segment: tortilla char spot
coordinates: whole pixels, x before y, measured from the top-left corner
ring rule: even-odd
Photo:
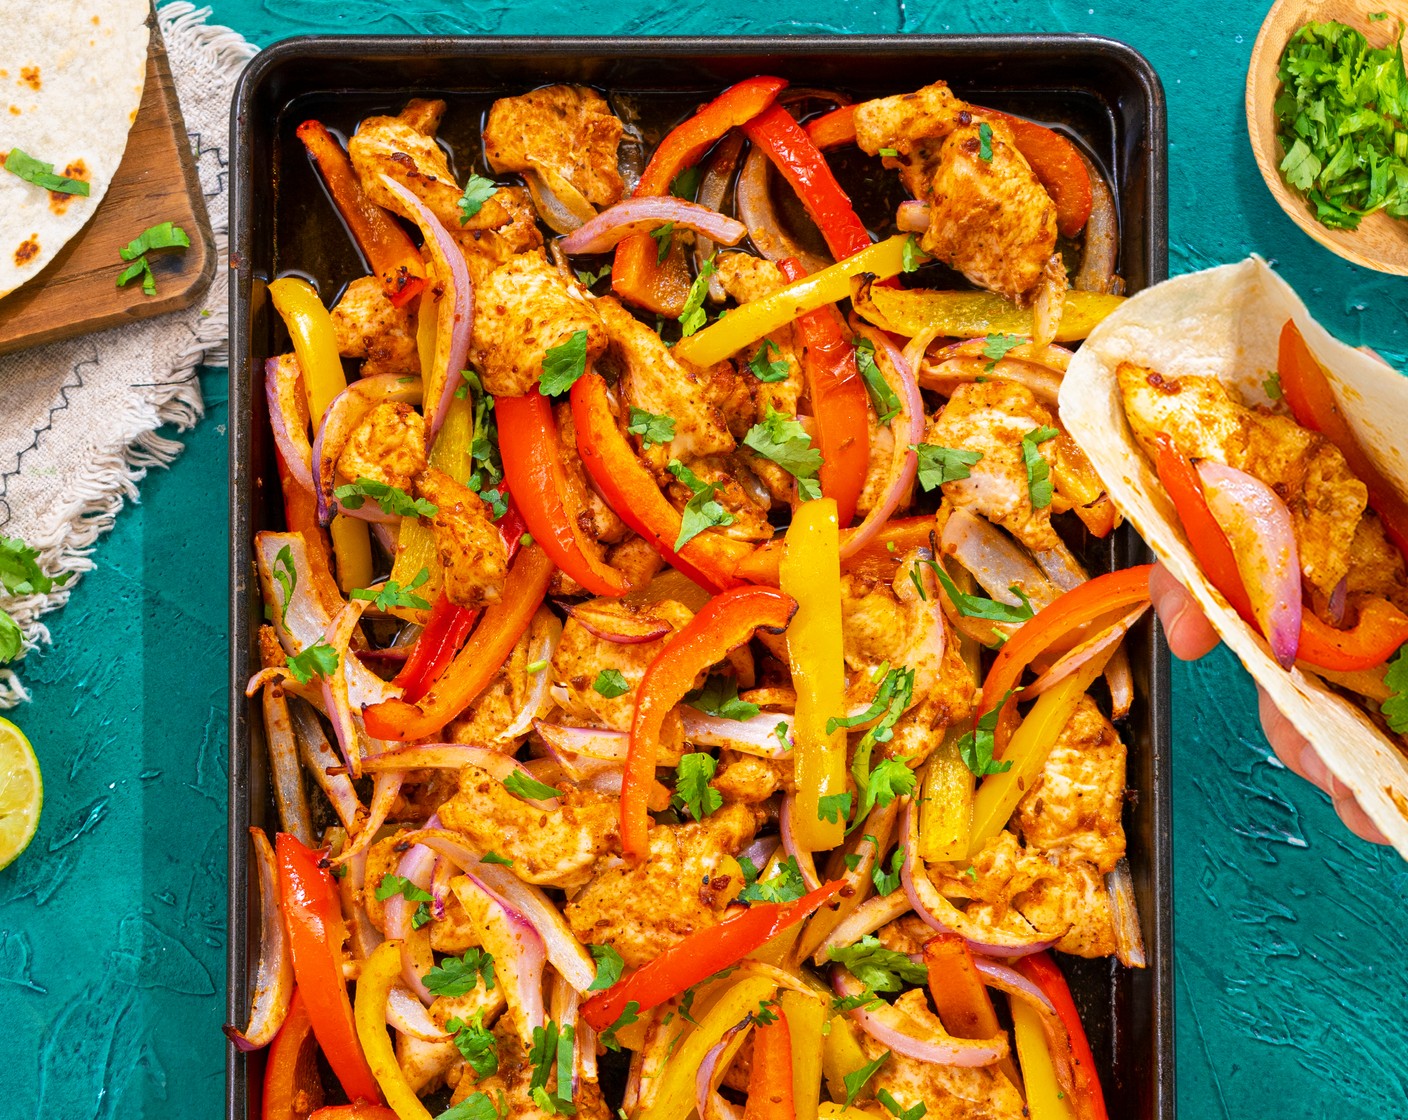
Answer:
[[[17,266],[23,266],[39,254],[40,248],[37,232],[19,245],[14,254],[14,261]]]
[[[21,115],[22,110],[17,106],[13,104],[9,106],[9,112],[13,115]]]
[[[1403,794],[1391,787],[1385,787],[1385,791],[1388,795],[1401,815],[1408,820],[1408,798],[1405,798]]]
[[[93,15],[91,21],[95,26],[100,25],[100,18],[98,15]]]
[[[40,74],[40,69],[37,65],[36,66],[22,67],[20,71],[20,81],[35,91],[40,91],[42,84],[42,80]]]
[[[54,214],[62,215],[77,196],[63,192],[55,191],[50,191],[49,207]],[[89,180],[90,172],[83,160],[79,159],[69,164],[61,173],[67,178],[85,181]]]

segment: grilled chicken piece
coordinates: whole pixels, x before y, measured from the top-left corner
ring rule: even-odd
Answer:
[[[480,767],[470,764],[461,769],[458,793],[440,806],[439,815],[445,828],[464,837],[468,845],[481,851],[492,850],[513,861],[513,872],[527,882],[570,889],[589,881],[597,862],[616,842],[619,823],[619,799],[590,791],[566,790],[559,809],[552,812],[537,809],[508,791],[502,783]]]
[[[467,608],[476,608],[500,601],[507,570],[507,550],[499,530],[492,520],[490,507],[480,496],[437,469],[429,467],[416,478],[416,487],[420,496],[436,505],[438,511],[430,520],[443,573],[443,590],[452,602]]]
[[[534,1069],[522,1039],[501,1020],[494,1030],[499,1069],[493,1074],[477,1082],[469,1069],[456,1086],[451,1099],[451,1105],[456,1105],[482,1091],[502,1111],[498,1114],[513,1120],[552,1120],[555,1114],[544,1111],[532,1097],[531,1086]],[[573,1095],[576,1120],[613,1120],[598,1083],[582,1077]],[[556,1090],[555,1074],[549,1077],[548,1090]]]
[[[723,749],[720,753],[720,761],[716,776],[710,783],[721,795],[726,803],[738,802],[753,804],[764,802],[783,786],[783,766],[774,761]]]
[[[942,484],[943,496],[958,507],[969,507],[1007,530],[1035,552],[1061,547],[1060,539],[1050,525],[1051,507],[1033,508],[1029,478],[1022,447],[1023,437],[1051,423],[1051,414],[1024,385],[998,380],[960,384],[927,429],[925,443],[981,453],[983,457],[970,468],[970,477]],[[1055,441],[1038,444],[1038,450],[1049,462],[1058,453]]]
[[[607,944],[619,952],[628,967],[640,967],[694,931],[717,926],[729,901],[742,885],[736,857],[751,841],[767,813],[741,804],[730,804],[698,822],[675,826],[657,825],[650,830],[648,859],[636,866],[618,865],[606,867],[565,906],[564,914],[575,935],[584,943]]]
[[[554,416],[557,426],[567,486],[564,503],[568,517],[576,520],[582,531],[587,547],[597,544],[603,546],[597,550],[598,559],[605,553],[605,545],[622,542],[630,533],[626,525],[598,493],[586,472],[577,448],[577,439],[570,403],[564,399],[554,405]]]
[[[623,416],[631,406],[675,419],[674,440],[643,451],[642,457],[660,475],[671,457],[688,462],[703,456],[733,451],[735,443],[719,406],[706,391],[710,375],[681,366],[657,334],[623,308],[614,298],[604,297],[593,301],[610,339],[608,359],[623,372],[619,387]]]
[[[752,542],[766,542],[772,539],[775,531],[767,517],[771,504],[771,497],[746,464],[741,462],[741,456],[715,456],[687,462],[689,467],[700,482],[717,486],[713,497],[732,517],[732,523],[717,527],[714,531],[734,539]],[[667,475],[666,496],[682,512],[693,496],[693,489],[672,475]],[[745,487],[744,482],[752,482],[751,487]]]
[[[471,362],[481,371],[485,391],[495,395],[520,396],[536,387],[547,351],[568,342],[577,331],[586,331],[586,362],[589,369],[607,346],[607,334],[594,305],[580,285],[566,280],[539,252],[517,255],[495,269],[476,291],[476,312],[470,351]]]
[[[955,97],[942,81],[912,93],[865,102],[856,108],[857,144],[872,156],[883,148],[896,150],[897,156],[884,158],[885,167],[898,168],[903,182],[916,199],[930,204],[931,223],[919,242],[925,251],[960,271],[973,283],[1015,299],[1029,299],[1039,286],[1056,246],[1056,206],[1014,143],[1010,128],[1000,119],[980,120],[981,112]]]
[[[419,474],[425,470],[426,457],[424,422],[420,414],[407,403],[381,402],[371,408],[352,432],[337,462],[336,475],[347,483],[365,477],[410,492]]]
[[[608,600],[597,600],[600,605],[629,611],[641,620],[654,620],[670,628],[671,633],[652,641],[634,644],[615,643],[595,636],[573,617],[566,619],[561,639],[549,669],[554,683],[553,698],[564,711],[566,723],[578,723],[623,731],[629,731],[633,718],[636,689],[650,664],[666,645],[674,631],[681,629],[692,619],[693,613],[680,602],[665,600],[635,608]],[[608,670],[620,672],[629,690],[616,697],[605,697],[593,687],[599,675]],[[664,739],[666,744],[674,740],[677,752],[679,730],[677,720],[669,718]],[[674,735],[668,733],[673,725]]]
[[[561,626],[548,607],[541,607],[505,662],[486,688],[447,728],[445,735],[447,741],[483,746],[505,753],[513,753],[521,739],[502,739],[503,734],[514,722],[523,710],[538,679],[538,675],[528,673],[527,666],[542,648],[546,633]]]
[[[419,1040],[412,1036],[396,1032],[395,1044],[397,1061],[410,1084],[411,1089],[417,1093],[427,1092],[445,1082],[451,1069],[463,1061],[454,1040],[436,1042]]]
[[[894,1052],[879,1069],[869,1087],[874,1093],[886,1089],[900,1110],[908,1110],[919,1104],[925,1105],[924,1120],[1020,1120],[1027,1114],[1021,1098],[1011,1083],[996,1067],[969,1068],[928,1063]],[[895,1003],[910,1013],[911,1021],[941,1026],[924,1001],[923,993],[916,990],[901,996]],[[874,1061],[887,1049],[863,1034],[860,1040],[868,1058]],[[860,1107],[877,1117],[890,1118],[890,1112],[876,1100]]]
[[[523,95],[496,100],[482,130],[485,155],[495,172],[535,172],[547,175],[547,185],[557,193],[551,177],[561,176],[592,205],[603,208],[621,200],[624,187],[618,168],[617,150],[624,128],[601,96],[586,86],[555,85],[543,87]]]
[[[1408,573],[1402,553],[1388,540],[1378,516],[1367,509],[1357,527],[1351,547],[1346,590],[1351,599],[1358,595],[1373,595],[1387,598],[1402,610],[1408,610]]]
[[[1183,453],[1194,459],[1208,458],[1247,472],[1274,489],[1290,509],[1303,577],[1309,586],[1327,597],[1348,573],[1357,529],[1367,503],[1367,487],[1351,473],[1341,452],[1319,434],[1301,427],[1293,419],[1261,408],[1247,408],[1234,391],[1216,379],[1193,376],[1166,378],[1157,372],[1124,361],[1116,370],[1128,419],[1140,444],[1151,457],[1155,454],[1154,437],[1160,432],[1168,434]]]
[[[361,371],[364,377],[382,374],[419,375],[421,371],[415,336],[415,327],[410,308],[395,308],[387,296],[379,280],[370,275],[351,281],[331,312],[339,353],[345,357],[364,359]]]

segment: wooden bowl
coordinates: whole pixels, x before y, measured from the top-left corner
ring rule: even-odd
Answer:
[[[1246,82],[1245,105],[1251,146],[1265,183],[1286,214],[1314,240],[1348,261],[1385,273],[1408,276],[1408,219],[1395,219],[1379,211],[1363,220],[1355,231],[1328,228],[1316,220],[1312,205],[1283,179],[1278,167],[1284,154],[1277,138],[1274,105],[1280,89],[1277,73],[1281,56],[1291,35],[1308,21],[1337,21],[1360,30],[1374,48],[1390,44],[1401,21],[1408,25],[1408,4],[1401,0],[1277,0],[1262,24],[1252,52]],[[1371,23],[1369,14],[1388,11],[1389,18]]]

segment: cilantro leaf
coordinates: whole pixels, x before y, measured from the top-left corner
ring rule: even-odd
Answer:
[[[995,729],[1002,710],[1013,690],[1009,690],[997,705],[978,719],[974,729],[961,736],[958,743],[959,756],[970,772],[979,777],[1006,772],[1013,765],[1011,760],[998,761],[994,760],[995,740]]]
[[[737,721],[746,720],[758,714],[760,710],[759,705],[738,699],[738,684],[734,678],[719,674],[710,674],[701,688],[687,693],[683,702],[707,714]]]
[[[583,328],[574,332],[566,342],[546,350],[539,385],[540,393],[549,397],[566,392],[586,371],[588,331]]]
[[[848,1109],[864,1089],[865,1086],[891,1056],[891,1051],[887,1051],[860,1069],[844,1076],[843,1080],[846,1090],[846,1098],[845,1105]]]
[[[1399,734],[1408,732],[1408,645],[1404,645],[1390,661],[1384,679],[1384,685],[1390,689],[1392,694],[1381,703],[1380,710],[1390,729]]]
[[[541,1110],[550,1114],[560,1113],[570,1115],[576,1112],[572,1102],[572,1075],[574,1027],[568,1024],[560,1025],[550,1020],[546,1025],[534,1027],[528,1061],[532,1068],[529,1085],[530,1095]],[[548,1092],[547,1086],[556,1071],[555,1090]]]
[[[86,181],[56,174],[51,163],[46,163],[30,156],[20,148],[11,148],[1,164],[5,170],[30,183],[50,191],[86,197],[90,195],[90,184]]]
[[[909,273],[916,271],[927,255],[921,248],[918,240],[912,232],[907,238],[902,248],[902,272]]]
[[[563,791],[537,781],[520,770],[513,770],[501,783],[512,794],[528,800],[544,800],[560,797]]]
[[[363,476],[353,482],[336,487],[333,495],[344,509],[359,510],[367,498],[374,499],[384,513],[400,516],[414,516],[433,517],[438,514],[438,506],[425,499],[413,499],[403,490],[380,481]]]
[[[624,966],[624,960],[615,949],[607,945],[590,944],[586,946],[597,965],[596,977],[587,991],[598,991],[608,989],[620,979]]]
[[[693,752],[682,755],[678,764],[675,789],[675,795],[696,821],[700,820],[718,810],[722,805],[722,795],[709,784],[717,769],[717,760],[711,755],[701,752]]]
[[[768,361],[768,353],[781,353],[771,339],[764,338],[757,351],[748,363],[749,368],[758,380],[765,383],[774,383],[786,380],[790,372],[789,364],[783,359]]]
[[[898,1120],[921,1120],[927,1114],[927,1107],[923,1100],[919,1101],[908,1109],[903,1109],[888,1090],[881,1088],[876,1092],[876,1099]]]
[[[0,664],[4,664],[13,660],[18,657],[23,647],[23,633],[18,624],[9,613],[0,608]]]
[[[627,1002],[620,1016],[607,1028],[599,1035],[598,1040],[607,1050],[618,1051],[622,1048],[616,1037],[616,1032],[620,1029],[639,1021],[638,1013],[640,1006],[638,1001],[632,1000]]]
[[[403,589],[395,579],[388,579],[380,591],[369,589],[355,589],[350,592],[351,599],[372,601],[379,611],[387,612],[395,608],[407,608],[421,610],[429,610],[430,602],[412,593],[429,579],[429,572],[427,568],[423,568]],[[286,616],[288,603],[287,597],[283,608]]]
[[[630,687],[620,670],[608,668],[600,671],[594,681],[592,687],[600,695],[608,699],[619,697],[629,691]]]
[[[1049,464],[1037,449],[1039,444],[1053,439],[1059,434],[1056,428],[1041,426],[1022,436],[1021,449],[1028,479],[1029,495],[1033,509],[1045,508],[1051,504],[1053,493],[1052,485],[1049,479]]]
[[[663,265],[670,252],[673,242],[674,222],[670,221],[651,231],[649,235],[657,243],[657,265]]]
[[[504,1091],[499,1090],[497,1104],[483,1091],[476,1092],[438,1116],[435,1120],[503,1120],[507,1116],[506,1095]]]
[[[910,444],[910,449],[916,452],[918,459],[918,478],[922,488],[926,491],[932,490],[946,483],[970,477],[970,468],[983,459],[983,453],[950,448],[926,443]]]
[[[864,819],[874,806],[886,807],[899,796],[907,796],[913,793],[916,786],[915,773],[908,767],[909,755],[881,759],[866,776],[861,808],[857,816],[857,822]]]
[[[307,684],[315,676],[324,678],[337,670],[340,655],[321,637],[298,653],[287,657],[287,666],[294,677],[302,684]]]
[[[862,992],[852,995],[841,997],[832,997],[831,1002],[831,1009],[838,1013],[844,1013],[856,1009],[866,1007],[879,1002],[879,997],[867,987]]]
[[[601,280],[611,275],[612,267],[610,262],[594,273],[589,270],[576,270],[575,274],[579,282],[585,287],[589,289]]]
[[[927,982],[927,969],[921,964],[916,964],[904,953],[885,948],[873,934],[867,934],[850,946],[833,946],[829,951],[829,958],[843,965],[864,985],[876,992],[899,992],[905,983],[920,984]]]
[[[1031,619],[1034,615],[1030,600],[1018,585],[1012,585],[1008,590],[1022,601],[1019,605],[1006,604],[974,594],[969,594],[959,590],[942,566],[936,561],[927,561],[959,614],[968,617],[1003,623],[1021,623]]]
[[[413,930],[418,930],[422,928],[432,920],[432,914],[427,902],[422,901],[417,906],[412,915],[411,922]]]
[[[818,799],[818,818],[823,821],[834,823],[842,822],[849,818],[853,798],[851,793],[847,791],[842,793],[824,796]]]
[[[461,212],[459,220],[461,226],[466,225],[470,219],[478,215],[484,204],[497,193],[498,185],[492,181],[477,174],[471,174],[456,204]]]
[[[1273,371],[1262,381],[1262,387],[1268,398],[1274,401],[1282,400],[1284,395],[1278,371]]]
[[[899,889],[901,882],[901,869],[905,855],[905,848],[901,844],[891,856],[889,871],[884,871],[883,862],[878,859],[871,875],[877,894],[884,896],[892,893]]]
[[[465,995],[474,990],[482,979],[486,991],[493,991],[495,986],[495,973],[492,955],[477,947],[471,947],[460,957],[446,957],[436,966],[428,970],[423,981],[427,989],[434,995],[453,998]]]
[[[691,201],[695,199],[701,179],[701,169],[696,165],[684,169],[675,176],[670,185],[670,193],[674,197]]]
[[[480,858],[480,862],[485,864],[498,865],[506,867],[513,867],[514,863],[513,859],[503,856],[491,850],[484,853]]]
[[[986,373],[992,371],[997,363],[1005,357],[1012,350],[1027,343],[1028,339],[1022,336],[1010,334],[998,334],[985,337],[982,354],[990,360],[984,368]]]
[[[812,446],[811,438],[798,420],[777,411],[769,404],[763,421],[753,426],[744,437],[743,444],[760,456],[778,464],[797,479],[798,495],[803,501],[821,497],[820,485],[816,477],[823,460],[821,452]]]
[[[718,488],[715,483],[704,483],[678,459],[671,459],[666,468],[692,491],[693,496],[687,504],[682,515],[681,531],[673,547],[676,552],[706,528],[731,525],[735,519],[714,497]]]
[[[168,221],[149,227],[118,251],[120,256],[124,261],[132,261],[142,256],[149,251],[158,249],[190,247],[190,238],[182,228]],[[86,194],[86,190],[80,193]]]
[[[279,551],[272,566],[272,576],[283,592],[283,602],[281,610],[281,620],[286,624],[288,611],[298,580],[297,572],[292,559],[291,546],[285,545]]]
[[[759,1004],[758,1010],[750,1013],[750,1017],[757,1026],[766,1026],[778,1021],[779,1016],[774,1009],[780,1005],[774,1000],[763,999]]]
[[[458,1017],[451,1017],[446,1024],[447,1030],[454,1035],[453,1041],[465,1060],[475,1072],[477,1078],[483,1078],[494,1074],[498,1068],[497,1044],[494,1034],[483,1026],[483,1010],[477,1012],[469,1023]]]
[[[132,263],[120,273],[116,281],[116,287],[125,287],[130,281],[142,277],[142,288],[145,295],[152,296],[156,294],[156,286],[155,277],[145,255]]]
[[[687,337],[695,333],[703,327],[707,320],[707,314],[702,306],[708,290],[709,280],[716,272],[715,257],[710,257],[701,267],[690,288],[683,311],[679,319],[683,335]]]
[[[738,901],[772,903],[796,901],[805,895],[806,887],[795,857],[789,856],[767,880],[758,880],[756,867],[753,872],[753,882],[748,882],[738,896]],[[745,881],[749,878],[745,869]]]
[[[643,449],[647,450],[654,445],[668,443],[674,439],[676,421],[671,417],[631,406],[629,409],[627,431],[641,437]]]
[[[979,159],[991,163],[993,156],[991,143],[993,134],[990,125],[986,122],[981,122],[979,126],[979,140],[980,144]]]
[[[470,448],[473,469],[468,480],[469,487],[494,504],[484,491],[484,486],[496,487],[503,479],[502,465],[498,446],[498,434],[493,412],[495,399],[484,390],[476,372],[466,369],[460,374],[474,394],[474,425]],[[501,517],[504,512],[496,507],[494,517]]]
[[[861,338],[854,342],[857,367],[863,379],[880,423],[888,425],[901,410],[901,403],[897,394],[885,379],[876,362],[874,345],[869,339]]]
[[[433,902],[433,896],[406,878],[395,874],[385,874],[375,890],[376,900],[385,901],[398,895],[408,901],[419,902]]]

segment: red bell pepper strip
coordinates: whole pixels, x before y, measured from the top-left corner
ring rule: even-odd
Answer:
[[[312,1115],[308,1120],[398,1120],[397,1114],[387,1107],[359,1102],[355,1104],[330,1106],[322,1108]]]
[[[1259,630],[1229,542],[1210,512],[1195,468],[1165,433],[1155,438],[1159,478],[1173,503],[1201,570],[1244,620]],[[1386,599],[1375,597],[1361,602],[1355,627],[1337,630],[1308,610],[1303,612],[1297,659],[1324,669],[1349,672],[1381,666],[1408,640],[1408,617]]]
[[[288,1013],[282,1026],[269,1047],[263,1083],[262,1120],[305,1120],[324,1103],[324,1091],[317,1065],[317,1044],[308,1013],[299,990],[295,988]]]
[[[770,106],[787,83],[784,79],[763,76],[750,78],[729,88],[672,131],[659,143],[633,192],[633,198],[666,196],[676,175],[697,163],[706,150],[732,128],[744,124]],[[674,318],[681,316],[691,283],[679,245],[672,250],[663,267],[658,262],[658,246],[650,235],[642,232],[624,240],[616,248],[612,271],[612,290],[624,301],[652,312]]]
[[[803,129],[782,105],[773,105],[743,126],[743,131],[753,143],[763,149],[795,191],[825,239],[834,258],[839,261],[870,247],[872,243],[868,231],[856,214],[849,198],[840,186],[824,157]]]
[[[648,667],[638,688],[621,793],[621,838],[623,853],[630,859],[643,859],[648,851],[648,800],[655,773],[661,729],[665,717],[694,685],[697,674],[725,659],[732,650],[748,641],[759,628],[781,633],[798,607],[793,598],[774,588],[742,587],[722,593],[706,603],[686,626],[674,634]]]
[[[1064,593],[1021,626],[998,653],[985,679],[980,710],[986,713],[1001,705],[1003,710],[995,729],[994,755],[999,757],[1017,723],[1017,686],[1025,669],[1034,659],[1076,628],[1119,610],[1149,600],[1149,576],[1153,566],[1146,564],[1101,575]]]
[[[805,127],[807,134],[817,148],[824,151],[856,142],[855,107],[853,104],[842,106],[808,122]]]
[[[1311,352],[1293,321],[1287,321],[1281,332],[1278,360],[1278,371],[1283,394],[1298,423],[1325,436],[1343,455],[1350,469],[1367,487],[1369,505],[1378,515],[1386,533],[1403,554],[1408,558],[1408,504],[1393,484],[1382,475],[1363,448],[1339,406],[1324,368]]]
[[[1016,969],[1027,979],[1037,985],[1050,1001],[1067,1033],[1070,1045],[1070,1058],[1076,1099],[1073,1110],[1080,1120],[1108,1120],[1108,1114],[1092,1051],[1085,1031],[1064,976],[1047,951],[1020,958],[1014,962]]]
[[[536,390],[517,397],[497,396],[496,411],[505,482],[513,494],[530,532],[560,569],[593,594],[619,598],[629,590],[627,579],[584,547],[577,524],[567,515],[564,498],[567,488],[563,453],[549,400]]]
[[[628,976],[586,1001],[581,1008],[584,1020],[598,1032],[618,1021],[629,1002],[638,1004],[637,1012],[649,1011],[724,968],[731,967],[787,929],[809,916],[843,889],[843,879],[822,886],[794,902],[756,904],[713,927],[698,929]]]
[[[299,533],[304,539],[313,579],[313,591],[330,616],[334,616],[346,606],[342,594],[332,574],[330,558],[332,552],[331,542],[326,531],[318,524],[315,500],[311,492],[296,483],[288,472],[281,454],[276,450],[276,461],[284,496],[286,524],[289,531]]]
[[[349,1099],[381,1102],[381,1093],[358,1042],[342,967],[345,932],[338,892],[328,868],[321,865],[327,851],[311,851],[290,834],[278,833],[275,845],[279,871],[280,902],[289,936],[295,978],[319,1046]]]
[[[410,703],[417,703],[442,675],[471,631],[481,612],[452,602],[442,593],[433,606],[425,627],[393,682],[402,688],[402,698]],[[511,499],[499,527],[505,543],[508,560],[512,560],[516,554],[527,526]]]
[[[823,457],[819,478],[823,496],[836,500],[839,527],[847,528],[853,519],[869,466],[868,394],[855,361],[855,349],[842,330],[839,316],[834,307],[824,307],[800,316],[794,323],[802,349],[803,368],[816,429],[816,445]],[[800,280],[807,274],[798,260],[788,257],[778,264],[789,283]]]
[[[574,383],[570,396],[579,454],[585,468],[610,507],[676,569],[714,593],[741,584],[732,571],[750,551],[749,546],[708,530],[692,539],[677,553],[673,546],[681,531],[681,515],[670,503],[620,430],[608,400],[606,382],[597,374],[589,371]]]
[[[396,697],[363,709],[366,732],[376,738],[406,742],[438,733],[487,688],[524,633],[545,596],[555,566],[536,541],[520,552],[509,568],[500,600],[486,609],[478,626],[444,674],[417,705]]]
[[[376,273],[393,306],[402,307],[421,291],[425,282],[425,267],[421,255],[405,231],[389,213],[370,199],[361,186],[349,158],[338,142],[318,120],[308,120],[297,127],[296,134],[305,146],[338,210],[372,271]]]
[[[743,1120],[795,1120],[796,1113],[793,1076],[791,1035],[787,1018],[780,1007],[769,1007],[770,1013],[777,1018],[764,1025],[760,1025],[754,1030],[750,1074]]]

